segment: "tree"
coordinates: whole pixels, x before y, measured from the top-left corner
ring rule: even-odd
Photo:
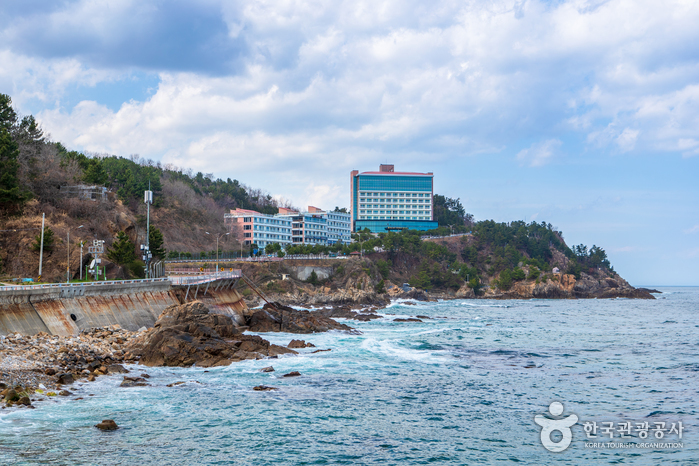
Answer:
[[[506,269],[501,272],[499,279],[497,282],[497,287],[503,290],[507,290],[511,287],[512,283],[512,272],[508,269]]]
[[[162,259],[166,258],[166,251],[163,246],[164,242],[163,236],[161,232],[158,228],[152,227],[151,226],[149,234],[149,247],[152,254],[154,258],[156,257]]]
[[[438,223],[439,226],[450,226],[448,225],[463,227],[465,223],[466,212],[459,199],[453,199],[441,195],[435,194],[433,197],[433,206],[434,218]]]
[[[44,233],[43,248],[44,252],[51,253],[53,250],[55,240],[54,236],[54,232],[48,227],[44,227]],[[35,241],[32,245],[32,250],[36,252],[40,252],[41,248],[41,234],[35,235]]]
[[[10,96],[5,94],[0,93],[0,127],[6,130],[8,133],[11,132],[16,125],[17,121],[17,115],[15,111],[12,106],[12,101]]]
[[[44,142],[44,136],[43,131],[32,115],[23,117],[19,124],[15,128],[15,135],[18,139],[26,142],[38,144]]]
[[[336,206],[333,212],[346,213],[347,213],[347,209],[345,207],[341,208],[340,208],[337,206]]]
[[[312,271],[308,279],[307,278],[307,282],[315,286],[319,284],[319,282],[317,274],[314,269]]]
[[[385,283],[383,279],[381,279],[377,284],[375,287],[375,290],[377,294],[384,294],[386,291],[385,287]]]
[[[278,243],[272,243],[267,245],[264,249],[265,249],[265,254],[272,254],[276,253],[281,252],[281,245]]]
[[[376,264],[379,271],[379,272],[384,279],[387,279],[389,275],[390,271],[390,266],[391,264],[387,261],[381,259],[376,262]]]
[[[27,197],[20,188],[18,174],[19,164],[17,160],[19,153],[18,145],[12,139],[8,130],[3,126],[0,120],[0,210],[13,211],[21,209]],[[0,98],[4,95],[0,94]],[[2,110],[0,105],[0,111]]]
[[[525,279],[525,273],[521,268],[517,267],[518,268],[515,268],[511,275],[512,279],[516,281],[523,280]]]
[[[117,239],[108,250],[106,256],[108,259],[116,264],[124,266],[130,264],[136,260],[134,243],[129,238],[124,231],[120,231],[117,236]]]
[[[107,185],[108,177],[107,173],[99,160],[95,159],[91,159],[88,167],[85,171],[83,177],[83,181],[90,184],[101,186]]]

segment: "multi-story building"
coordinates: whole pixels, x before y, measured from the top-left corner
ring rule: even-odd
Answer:
[[[334,211],[327,211],[325,215],[327,219],[328,231],[328,244],[334,244],[338,243],[349,244],[351,241],[351,234],[352,230],[351,225],[351,214],[349,213]]]
[[[360,172],[356,170],[351,171],[351,196],[352,228],[354,232],[368,228],[373,232],[383,232],[403,229],[428,230],[437,228],[437,222],[433,220],[433,173],[395,172],[394,165],[385,165],[381,164],[378,172]]]
[[[309,211],[305,212],[300,212],[289,209],[280,208],[276,217],[288,219],[292,222],[292,244],[319,244],[326,245],[328,240],[327,219],[323,215],[324,212],[319,209],[309,207]]]
[[[325,211],[316,207],[309,206],[307,212],[300,212],[290,209],[280,208],[277,217],[282,217],[291,219],[292,223],[292,244],[316,244],[331,245],[339,242],[347,244],[351,243],[351,214],[342,212]]]
[[[278,216],[274,216],[260,213],[252,210],[240,209],[235,209],[224,215],[224,223],[238,239],[246,245],[257,244],[261,249],[272,243],[279,243],[283,248],[292,243],[292,223],[290,219]]]

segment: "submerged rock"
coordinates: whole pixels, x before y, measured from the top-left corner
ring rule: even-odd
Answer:
[[[276,370],[272,367],[274,366],[269,366],[261,369],[260,372],[269,373],[269,372],[273,372]]]
[[[297,371],[293,371],[289,373],[283,375],[283,377],[294,377],[302,375]]]
[[[108,419],[104,420],[96,425],[94,426],[97,428],[101,430],[106,431],[117,430],[118,426],[114,420]]]
[[[253,387],[253,390],[258,391],[266,391],[277,390],[277,388],[275,387],[268,386],[262,385],[257,386]]]
[[[140,377],[129,377],[125,376],[121,384],[120,383],[120,387],[127,387],[144,386],[148,386],[145,379]]]
[[[187,367],[195,364],[200,367],[207,367],[227,365],[234,361],[249,359],[259,359],[280,354],[297,354],[292,350],[272,344],[258,336],[242,334],[229,316],[210,313],[209,309],[200,302],[195,302],[171,306],[165,309],[156,322],[153,328],[143,333],[131,341],[128,351],[140,357],[140,363],[149,366],[176,366]]]

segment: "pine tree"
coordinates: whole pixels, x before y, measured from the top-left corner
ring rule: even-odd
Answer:
[[[12,139],[8,130],[0,125],[0,210],[13,211],[21,208],[23,204],[26,200],[26,196],[20,188],[17,174],[19,168],[19,164],[17,160],[19,153],[18,145]]]
[[[154,258],[159,257],[157,258],[164,259],[166,256],[166,251],[163,247],[164,240],[163,236],[161,232],[158,228],[151,227],[149,234],[149,245],[150,251]]]
[[[44,227],[44,232],[43,251],[49,253],[53,251],[53,249],[55,240],[54,236],[54,232],[48,227]],[[32,250],[36,252],[40,252],[41,248],[41,234],[35,235],[35,241],[32,245]]]
[[[91,159],[89,166],[85,171],[83,178],[86,183],[100,186],[104,186],[108,180],[108,176],[101,162],[95,159]]]
[[[5,94],[0,93],[0,126],[9,132],[13,130],[17,123],[17,115],[12,106],[12,101],[10,96]]]
[[[108,250],[106,256],[109,260],[119,265],[127,265],[131,263],[136,259],[135,252],[135,247],[134,245],[124,231],[120,231],[117,236],[117,239]]]

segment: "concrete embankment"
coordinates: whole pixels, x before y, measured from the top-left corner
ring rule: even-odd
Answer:
[[[0,288],[0,335],[15,332],[28,335],[44,332],[55,335],[72,335],[86,329],[117,324],[128,330],[134,331],[142,327],[151,327],[166,307],[184,302],[186,293],[179,289],[173,288],[167,279],[154,279],[61,286]],[[241,296],[233,289],[210,290],[205,294],[200,292],[197,299],[204,300],[220,313],[228,315],[238,322],[244,321],[243,315],[248,310]],[[194,299],[194,295],[186,297],[186,302]]]

